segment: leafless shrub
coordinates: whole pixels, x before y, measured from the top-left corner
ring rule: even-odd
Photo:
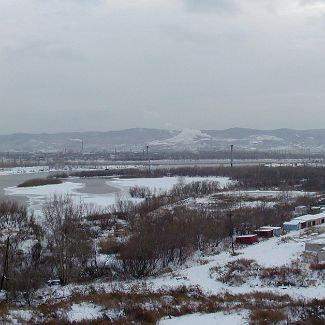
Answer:
[[[115,265],[115,269],[119,272],[126,275],[130,275],[136,278],[144,277],[150,275],[155,271],[158,261],[158,257],[155,252],[150,242],[145,238],[138,236],[131,238],[126,245],[123,246],[120,251],[118,263]]]
[[[103,239],[99,242],[99,252],[103,254],[115,254],[119,252],[121,248],[121,243],[120,243],[113,237],[109,238]]]
[[[152,196],[153,195],[151,189],[147,187],[134,186],[129,188],[129,192],[131,196],[131,197],[138,198],[147,198]]]
[[[147,310],[138,306],[130,306],[124,309],[124,311],[126,316],[134,320],[134,321],[146,324],[156,324],[157,322],[161,317],[159,311],[153,310]]]
[[[55,178],[47,178],[41,179],[34,179],[28,180],[18,185],[17,187],[29,187],[40,186],[57,184],[61,184],[62,182],[62,180]]]
[[[283,311],[279,310],[272,310],[268,309],[266,310],[256,309],[258,310],[253,310],[250,315],[250,324],[253,325],[267,325],[278,324],[287,319],[286,315]]]
[[[112,230],[116,224],[117,222],[116,217],[114,216],[110,213],[103,213],[99,212],[101,213],[95,213],[87,214],[86,216],[86,220],[90,222],[93,225],[97,225],[100,227],[101,231]]]
[[[69,196],[55,196],[46,202],[43,207],[43,211],[45,218],[45,228],[47,231],[46,235],[48,243],[48,247],[54,260],[56,274],[63,286],[73,279],[76,280],[80,277],[82,270],[88,266],[89,261],[93,256],[93,251],[90,239],[91,237],[87,225],[83,223],[83,211],[82,206],[75,205]]]

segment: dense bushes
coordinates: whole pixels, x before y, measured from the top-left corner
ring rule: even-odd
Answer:
[[[30,187],[39,186],[50,185],[61,184],[62,182],[62,180],[55,178],[47,178],[41,179],[34,179],[28,180],[18,185],[17,187]]]
[[[228,230],[219,219],[196,211],[180,208],[173,211],[166,211],[162,212],[158,215],[154,214],[138,219],[134,229],[134,234],[123,247],[120,252],[119,259],[119,269],[122,273],[129,274],[137,278],[152,274],[166,267],[170,264],[184,264],[188,257],[197,249],[203,249],[209,245],[218,245],[222,238],[227,235]]]
[[[129,188],[129,194],[134,198],[146,198],[152,196],[152,191],[147,187],[133,186]]]
[[[187,184],[182,184],[182,178],[180,178],[179,184],[176,184],[170,192],[169,195],[175,197],[181,198],[192,197],[198,197],[211,194],[216,193],[221,190],[219,182],[215,181],[206,180],[200,181],[191,182]]]
[[[291,167],[287,166],[277,167],[269,167],[260,165],[258,166],[236,166],[232,168],[226,167],[184,167],[167,171],[172,175],[174,174],[182,176],[220,176],[229,177],[234,180],[238,181],[237,187],[238,186],[249,189],[266,189],[271,188],[288,189],[293,187],[308,191],[322,191],[325,187],[325,167],[309,167],[305,166]],[[156,173],[160,173],[157,170]]]
[[[261,309],[256,309],[251,312],[250,317],[250,325],[267,325],[278,324],[288,319],[286,315],[283,311],[279,310]]]
[[[70,175],[80,177],[92,177],[115,176],[126,177],[130,178],[135,177],[149,177],[178,176],[225,176],[238,181],[237,187],[246,188],[261,189],[276,188],[285,189],[296,188],[308,191],[322,191],[325,187],[325,167],[319,167],[300,166],[294,167],[285,166],[279,167],[270,167],[259,165],[257,166],[236,166],[232,168],[219,166],[213,167],[186,167],[159,169],[153,169],[149,174],[147,169],[140,169],[128,168],[116,170],[112,169],[84,171],[71,173]]]
[[[32,218],[28,215],[26,206],[22,205],[19,205],[17,202],[13,201],[0,201],[0,229],[5,229],[9,227],[17,228],[18,227],[22,227],[22,228],[28,224]]]
[[[73,281],[82,281],[89,267],[94,259],[94,251],[89,228],[83,221],[84,212],[81,206],[74,205],[70,198],[55,196],[46,203],[43,210],[45,220],[41,226],[36,224],[32,216],[27,212],[25,207],[10,201],[0,202],[0,257],[0,290],[5,289],[7,300],[18,299],[24,299],[30,305],[36,289],[43,285],[51,278],[59,279],[63,285]]]
[[[33,217],[27,213],[26,207],[11,201],[4,201],[0,203],[0,269],[1,275],[0,290],[6,290],[6,296],[8,300],[12,299],[23,298],[30,303],[34,291],[43,284],[42,279],[47,273],[47,267],[41,257],[41,250],[39,244],[43,237],[43,232],[40,226],[35,223]]]
[[[87,267],[94,253],[92,247],[91,238],[89,228],[83,221],[84,213],[82,205],[75,205],[69,196],[55,196],[45,204],[43,208],[43,212],[45,219],[44,227],[46,231],[45,236],[48,244],[47,248],[51,254],[53,261],[53,271],[56,277],[59,278],[62,285],[68,284],[71,281],[75,281],[81,278],[82,271]]]

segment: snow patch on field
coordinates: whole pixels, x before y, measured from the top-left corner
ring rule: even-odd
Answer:
[[[102,307],[99,306],[91,303],[84,303],[86,302],[78,304],[74,304],[70,307],[72,308],[67,312],[67,316],[70,322],[74,321],[79,322],[83,320],[90,320],[99,318],[101,316],[100,314]]]
[[[49,170],[50,170],[48,166],[35,166],[31,167],[21,167],[5,168],[1,168],[0,171],[0,176],[12,175],[23,174],[28,174],[45,172],[49,172]]]
[[[245,316],[246,316],[243,312],[239,313],[234,313],[226,314],[222,312],[206,314],[196,314],[186,315],[179,317],[174,317],[170,319],[166,318],[163,319],[157,324],[162,325],[195,325],[199,324],[232,325],[241,325],[248,324],[247,320],[245,320]]]
[[[8,316],[8,320],[10,320],[11,324],[24,324],[32,321],[34,317],[34,313],[30,310],[11,310]],[[3,321],[4,323],[2,324],[5,324],[7,322]]]
[[[299,242],[292,240],[287,241],[289,242],[282,242],[277,238],[273,238],[263,241],[258,244],[246,247],[246,248],[239,251],[244,254],[239,256],[248,259],[254,259],[259,264],[266,266],[266,267],[279,266],[289,263],[293,260],[297,259],[301,254],[304,250],[305,245],[303,242]]]
[[[224,188],[229,185],[233,182],[227,177],[161,177],[159,178],[144,178],[122,179],[114,179],[106,182],[107,184],[127,189],[134,186],[147,187],[153,191],[168,191],[172,189],[174,185],[181,184],[188,184],[194,182],[212,181],[219,182],[221,188]]]

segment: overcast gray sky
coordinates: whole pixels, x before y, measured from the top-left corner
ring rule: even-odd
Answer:
[[[122,129],[132,127],[219,129],[238,126],[266,129],[285,127],[304,129],[309,128],[325,128],[325,1],[317,0],[0,0],[0,133],[77,131]]]

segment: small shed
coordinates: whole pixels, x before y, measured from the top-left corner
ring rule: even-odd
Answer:
[[[255,243],[258,242],[258,238],[257,234],[253,234],[249,235],[246,235],[236,236],[236,241],[234,241],[238,244],[243,244],[250,245]]]
[[[260,229],[262,228],[258,229],[254,232],[259,236],[257,237],[269,238],[273,237],[273,230],[271,229]]]
[[[306,206],[297,206],[296,208],[295,206],[294,214],[297,215],[302,215],[308,213],[308,207]]]
[[[273,231],[273,236],[279,237],[279,235],[280,237],[282,233],[282,229],[281,227],[273,226],[262,226],[264,227],[260,227],[260,229],[268,229]]]
[[[293,219],[293,220],[286,222],[283,223],[283,227],[284,231],[290,232],[291,231],[296,231],[301,229],[301,222],[302,221],[298,220]]]

